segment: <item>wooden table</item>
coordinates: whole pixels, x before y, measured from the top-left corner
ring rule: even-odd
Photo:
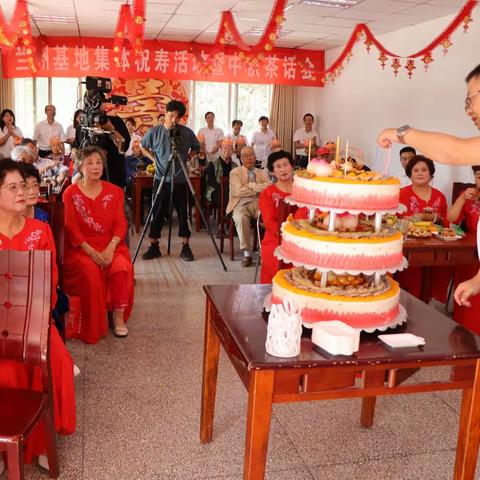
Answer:
[[[432,279],[433,267],[444,266],[455,267],[467,265],[478,262],[476,241],[476,237],[471,234],[467,234],[465,238],[455,241],[445,241],[434,237],[426,239],[405,239],[403,246],[403,252],[409,263],[409,266],[416,267],[423,267],[422,274],[423,279],[422,284],[421,299],[428,303],[431,296]]]
[[[369,427],[373,425],[376,397],[380,395],[394,395],[458,389],[463,390],[454,476],[454,480],[469,480],[474,478],[480,435],[480,338],[473,334],[406,292],[402,292],[401,301],[408,313],[408,322],[398,330],[418,334],[426,339],[426,345],[418,349],[389,350],[374,334],[362,334],[360,349],[352,357],[332,356],[327,358],[313,349],[310,339],[303,337],[300,356],[293,359],[282,359],[268,355],[264,349],[267,326],[261,314],[264,298],[272,287],[268,285],[224,285],[203,287],[207,295],[206,308],[200,434],[201,443],[211,442],[212,436],[220,344],[223,347],[248,392],[248,403],[243,480],[255,480],[264,478],[269,435],[272,404],[279,403],[362,397],[361,426]],[[402,385],[403,381],[420,369],[437,366],[451,366],[451,378],[447,381],[432,381]],[[356,382],[356,373],[361,373],[361,382]]]
[[[134,186],[133,190],[134,202],[134,213],[135,229],[138,234],[140,230],[142,202],[142,191],[145,189],[153,189],[153,184],[154,176],[143,172],[137,172],[133,174],[132,178]],[[200,177],[195,176],[191,176],[190,179],[194,188],[197,199],[201,202],[201,186]],[[198,208],[195,204],[195,231],[199,232],[201,228],[201,216]]]

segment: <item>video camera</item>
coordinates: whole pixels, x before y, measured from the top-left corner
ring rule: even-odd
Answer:
[[[116,105],[127,105],[127,97],[123,96],[113,95],[107,96],[106,94],[110,93],[112,89],[112,81],[108,78],[86,76],[86,92],[84,96],[84,113],[82,117],[81,123],[83,127],[91,128],[104,125],[108,120],[107,116],[101,111],[100,106],[103,103],[110,103]]]

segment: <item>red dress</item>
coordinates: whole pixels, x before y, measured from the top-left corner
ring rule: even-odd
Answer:
[[[262,261],[260,283],[265,284],[272,283],[273,277],[279,269],[279,261],[274,255],[275,249],[279,246],[280,242],[278,223],[278,205],[280,199],[285,199],[291,193],[281,191],[274,183],[261,192],[259,196],[259,208],[262,216],[262,220],[265,227],[265,234],[261,244],[261,251]]]
[[[459,306],[455,301],[454,308],[454,320],[461,324],[466,328],[480,335],[480,294],[470,298],[471,307]],[[453,223],[460,224],[465,220],[469,234],[473,235],[477,235],[477,227],[480,217],[480,201],[476,199],[474,200],[466,200],[458,219]],[[454,284],[455,288],[462,282],[467,280],[476,275],[479,269],[479,263],[478,261],[468,266],[462,267],[457,267],[454,278]]]
[[[95,199],[89,198],[82,192],[77,184],[69,186],[64,194],[65,216],[65,232],[66,236],[64,262],[64,289],[67,294],[80,297],[81,305],[81,328],[80,339],[87,343],[95,343],[108,332],[107,310],[118,309],[125,309],[124,319],[127,320],[131,312],[134,294],[133,269],[129,251],[124,240],[127,233],[127,224],[124,211],[124,198],[122,190],[111,183],[102,181],[102,190]],[[83,251],[80,245],[85,242],[100,253],[105,249],[114,236],[122,239],[115,250],[112,262],[108,268],[102,269]]]
[[[407,207],[407,212],[402,214],[402,216],[411,216],[417,214],[425,213],[425,209],[430,209],[431,213],[437,214],[445,219],[447,211],[447,202],[445,197],[442,192],[432,187],[430,199],[426,201],[419,197],[413,190],[413,184],[400,189],[400,203]],[[406,271],[397,273],[395,277],[399,282],[401,287],[418,298],[420,297],[422,285],[422,267],[409,267]],[[432,275],[435,280],[432,285],[432,297],[443,303],[446,303],[448,287],[453,272],[451,268],[445,267],[433,267],[433,271]]]
[[[73,375],[73,362],[69,353],[61,339],[56,328],[52,323],[50,330],[50,357],[52,380],[54,415],[55,430],[64,435],[74,433],[76,426],[75,389]],[[44,250],[52,252],[52,259],[55,260],[55,244],[49,225],[32,218],[26,218],[23,230],[11,239],[0,234],[0,250],[16,250],[20,251],[33,250]],[[9,360],[0,360],[0,387],[41,390],[41,372],[37,367],[28,368],[20,363]],[[46,453],[44,427],[41,422],[27,439],[25,446],[25,462],[30,463],[35,456]],[[56,262],[52,262],[52,307],[55,303],[57,280],[58,276]]]

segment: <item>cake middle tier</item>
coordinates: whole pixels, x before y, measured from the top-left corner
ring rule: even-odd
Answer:
[[[309,225],[307,220],[289,220],[282,225],[282,235],[281,248],[283,256],[297,265],[309,265],[317,268],[339,270],[343,269],[350,270],[395,270],[401,268],[403,256],[402,252],[403,236],[399,231],[385,231],[378,234],[373,233],[343,233],[322,231]]]

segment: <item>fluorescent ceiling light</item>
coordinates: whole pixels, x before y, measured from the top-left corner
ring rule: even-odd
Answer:
[[[67,16],[47,15],[32,15],[33,20],[36,22],[60,23],[76,23],[76,21],[75,17],[71,16]]]
[[[355,5],[360,2],[357,0],[300,0],[300,4],[311,6],[323,7],[334,8],[347,8]]]
[[[264,32],[264,28],[260,27],[255,27],[244,33],[256,36],[262,36]],[[287,35],[294,32],[291,30],[281,29],[278,35],[279,38]]]

